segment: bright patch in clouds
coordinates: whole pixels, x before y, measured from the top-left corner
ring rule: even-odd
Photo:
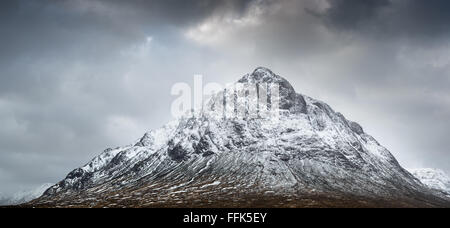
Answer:
[[[261,16],[267,11],[258,4],[252,4],[249,8],[242,16],[236,15],[236,13],[227,12],[223,14],[219,15],[214,15],[208,18],[201,23],[195,26],[190,28],[185,32],[185,36],[189,39],[193,40],[201,44],[210,45],[215,45],[223,43],[225,41],[229,40],[232,35],[236,35],[236,33],[242,32],[253,27],[261,26]]]

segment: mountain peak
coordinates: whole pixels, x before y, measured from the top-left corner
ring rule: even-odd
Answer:
[[[297,94],[295,90],[288,80],[276,74],[271,70],[267,68],[263,67],[257,67],[251,74],[247,74],[242,77],[237,83],[243,83],[258,84],[263,83],[272,84],[276,84],[279,86],[280,98],[281,99],[280,104],[281,109],[289,110],[295,106],[299,106],[301,107],[296,107],[297,111],[304,109],[305,103],[303,96]]]
[[[259,66],[261,67],[257,67],[253,72],[253,74],[258,73],[262,73],[271,75],[275,75],[274,74],[269,68],[263,67]]]
[[[287,80],[273,73],[270,69],[263,67],[257,67],[251,74],[247,74],[238,81],[240,83],[247,83],[245,82],[252,83],[276,83],[284,81],[288,82],[287,81]]]

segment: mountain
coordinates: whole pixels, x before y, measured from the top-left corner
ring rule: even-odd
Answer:
[[[412,174],[422,182],[422,183],[431,188],[441,192],[445,195],[449,197],[450,197],[450,177],[443,171],[438,169],[428,168],[423,168],[421,169],[416,169],[410,170]]]
[[[24,191],[20,191],[16,193],[10,197],[0,194],[0,205],[16,205],[26,203],[39,197],[49,188],[55,184],[45,183],[33,189]]]
[[[250,92],[239,95],[230,86],[212,97],[201,112],[190,113],[155,130],[151,130],[133,144],[106,150],[85,165],[70,172],[65,179],[50,188],[39,198],[27,205],[39,207],[343,207],[449,207],[449,201],[425,186],[401,166],[388,150],[381,145],[357,123],[349,120],[322,101],[297,93],[288,81],[266,68],[260,67],[243,77],[236,83],[248,91],[257,88],[257,100],[249,96]],[[216,112],[222,105],[231,107],[231,115],[226,111]],[[243,104],[245,116],[238,116],[239,104]],[[257,106],[257,115],[250,115],[250,109]],[[271,88],[267,84],[279,86]],[[262,95],[265,90],[267,97]]]
[[[49,188],[55,184],[47,183],[45,183],[33,189],[24,191],[20,191],[14,194],[10,199],[9,204],[12,205],[22,204],[28,202],[37,198],[43,195],[44,192]]]

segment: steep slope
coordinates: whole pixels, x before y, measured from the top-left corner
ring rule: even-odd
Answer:
[[[447,196],[448,197],[450,197],[450,178],[444,171],[437,169],[427,168],[423,168],[421,169],[416,169],[410,170],[412,174],[422,182],[422,183],[431,188],[441,192]]]
[[[325,103],[297,93],[288,81],[265,68],[258,68],[252,73],[246,75],[237,82],[248,89],[265,83],[279,84],[279,109],[272,110],[270,116],[218,117],[217,113],[205,111],[187,115],[156,130],[148,132],[134,144],[106,150],[86,165],[69,173],[65,179],[48,189],[42,197],[32,202],[34,206],[172,206],[216,206],[220,207],[237,206],[247,207],[258,206],[274,207],[367,206],[448,206],[448,202],[440,198],[400,166],[390,152],[364,131],[360,125],[348,120]],[[218,105],[231,103],[222,98],[233,90],[225,89],[223,93],[219,93],[208,102],[205,110],[214,110]],[[253,105],[261,105],[246,98],[248,94],[242,97],[236,96],[238,100],[247,100],[245,112]],[[268,100],[273,102],[272,97],[268,88]]]

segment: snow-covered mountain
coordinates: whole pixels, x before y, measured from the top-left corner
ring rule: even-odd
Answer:
[[[16,205],[26,203],[39,197],[49,188],[55,184],[47,183],[45,183],[33,189],[20,191],[14,194],[10,197],[5,196],[0,193],[0,205]]]
[[[438,169],[428,168],[424,168],[420,169],[413,169],[409,171],[424,184],[429,187],[431,188],[442,192],[449,197],[450,197],[450,177],[443,171]]]
[[[399,165],[395,158],[357,123],[349,120],[322,101],[297,93],[289,82],[268,69],[260,67],[237,81],[248,89],[267,82],[279,84],[279,109],[271,112],[280,115],[258,116],[246,116],[242,118],[219,118],[207,111],[187,115],[158,129],[149,131],[133,144],[106,150],[85,165],[70,172],[65,179],[48,189],[41,198],[31,202],[33,206],[79,206],[98,207],[107,206],[118,207],[122,206],[197,207],[209,206],[222,207],[309,207],[332,206],[450,206],[449,202],[441,198]],[[212,110],[219,105],[232,103],[223,98],[232,90],[226,89],[211,98],[204,110]],[[256,101],[247,100],[246,107],[257,106],[259,111],[266,109]]]

